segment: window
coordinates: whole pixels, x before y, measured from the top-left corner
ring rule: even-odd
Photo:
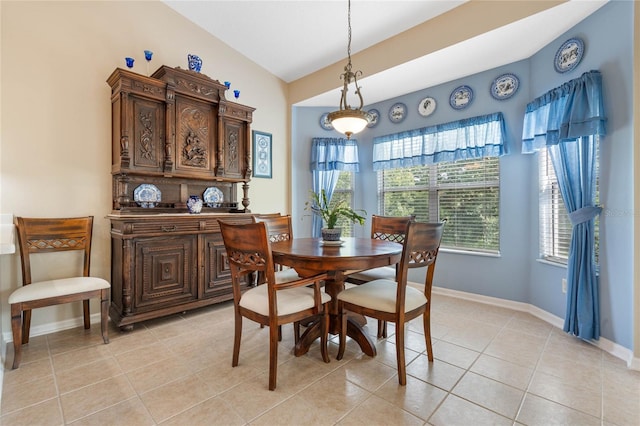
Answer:
[[[331,207],[344,200],[349,206],[353,208],[353,186],[354,179],[353,172],[345,171],[341,171],[330,202]],[[336,226],[342,228],[342,236],[349,237],[353,236],[353,223],[341,216],[338,220]]]
[[[572,225],[569,219],[559,187],[557,178],[548,151],[546,148],[539,150],[538,164],[539,168],[539,242],[540,258],[551,262],[567,265],[572,233]],[[596,216],[594,229],[595,237],[595,248],[596,264],[599,254],[599,216]],[[599,202],[599,150],[596,146],[596,206]]]
[[[418,221],[435,221],[447,219],[441,245],[444,248],[497,253],[499,249],[499,160],[496,156],[476,159],[464,160],[404,168],[387,169],[378,172],[379,210],[381,214],[396,216],[415,215]]]

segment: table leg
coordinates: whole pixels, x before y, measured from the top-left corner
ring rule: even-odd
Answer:
[[[339,334],[339,318],[337,294],[344,289],[344,275],[342,271],[330,272],[330,277],[325,283],[325,290],[332,298],[328,305],[330,322],[329,327],[329,333],[335,335]],[[363,352],[372,357],[376,355],[376,348],[374,343],[366,332],[362,328],[366,321],[363,316],[355,315],[348,315],[347,331],[347,335],[357,342]],[[320,323],[316,321],[307,328],[296,345],[294,352],[295,356],[300,356],[307,353],[311,344],[320,337],[321,328]]]

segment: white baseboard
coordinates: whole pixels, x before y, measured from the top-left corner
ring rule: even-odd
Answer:
[[[534,316],[542,320],[559,329],[563,329],[564,320],[531,304],[513,301],[454,290],[434,286],[431,291],[436,294],[477,302],[529,313]],[[606,339],[601,337],[598,341],[588,341],[588,342],[606,352],[624,361],[629,369],[640,371],[640,358],[633,357],[633,351]],[[421,284],[411,283],[413,285],[419,287],[423,287]]]

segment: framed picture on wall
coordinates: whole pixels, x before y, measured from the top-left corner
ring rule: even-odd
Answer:
[[[252,131],[253,153],[253,176],[256,178],[272,178],[272,134],[256,131]]]

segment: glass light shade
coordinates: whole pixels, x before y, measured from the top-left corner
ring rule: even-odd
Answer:
[[[359,109],[349,109],[345,110],[341,110],[332,112],[328,114],[328,118],[335,130],[346,135],[348,139],[353,134],[361,132],[371,121],[371,115],[368,113]]]

